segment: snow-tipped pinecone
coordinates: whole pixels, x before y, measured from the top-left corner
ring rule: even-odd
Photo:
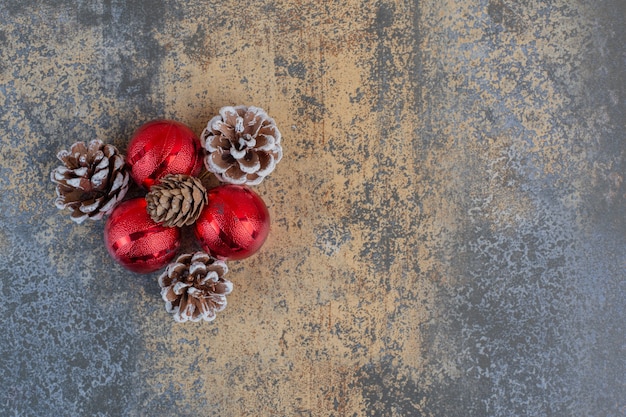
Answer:
[[[207,201],[207,196],[206,191],[200,179],[182,174],[171,174],[160,179],[158,184],[151,187],[149,192],[146,196],[147,206],[148,213],[155,222],[160,223],[167,227],[180,227],[193,224],[199,216]]]
[[[216,313],[222,311],[227,305],[226,295],[230,294],[233,287],[231,282],[222,277],[229,271],[224,261],[218,260],[203,252],[197,252],[192,254],[183,254],[174,262],[170,263],[158,280],[161,290],[162,297],[166,303],[166,311],[174,314],[175,321],[180,322],[190,321],[195,322],[202,320],[211,321],[215,319]]]
[[[220,114],[209,121],[201,136],[201,141],[206,152],[205,165],[209,171],[214,173],[221,181],[233,184],[239,184],[256,185],[262,182],[265,177],[271,173],[282,157],[281,135],[273,119],[262,109],[255,107],[240,106],[232,107],[228,106],[220,109]]]
[[[69,150],[61,150],[56,157],[65,164],[56,168],[51,172],[51,179],[56,185],[57,198],[54,204],[60,209],[68,209],[72,211],[71,219],[80,224],[87,218],[97,220],[110,213],[116,204],[122,200],[128,190],[129,174],[125,164],[124,159],[115,146],[106,144],[99,140],[93,140],[87,144],[83,142],[75,142]]]

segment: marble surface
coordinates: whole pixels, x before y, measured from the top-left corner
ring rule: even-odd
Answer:
[[[299,0],[219,1],[3,0],[0,4],[0,279],[2,329],[0,345],[0,416],[604,416],[626,416],[626,229],[624,176],[626,165],[626,4],[621,0],[431,0],[327,1]],[[259,254],[230,265],[229,277],[235,286],[227,308],[211,323],[176,324],[164,309],[155,275],[128,273],[110,259],[102,243],[103,222],[76,224],[54,206],[54,185],[48,180],[58,151],[79,140],[102,139],[124,150],[133,131],[148,120],[171,117],[199,132],[220,107],[236,103],[265,107],[282,129],[285,156],[275,172],[257,188],[273,215],[271,236]]]

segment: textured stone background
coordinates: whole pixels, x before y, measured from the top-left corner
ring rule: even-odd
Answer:
[[[626,416],[626,229],[624,176],[626,165],[626,3],[622,0],[406,0],[356,1],[277,0],[237,1],[3,0],[0,4],[0,281],[2,329],[0,345],[0,416]],[[142,122],[163,117],[180,120],[198,131],[222,105],[255,104],[268,110],[284,132],[285,160],[258,189],[273,214],[272,234],[260,254],[231,265],[230,279],[236,284],[227,308],[214,323],[177,325],[165,311],[154,276],[129,274],[109,258],[102,244],[103,222],[76,225],[53,207],[54,187],[48,180],[57,152],[77,140],[100,138],[124,149],[131,134]]]

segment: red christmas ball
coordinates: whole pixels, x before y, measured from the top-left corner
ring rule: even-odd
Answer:
[[[203,249],[218,258],[223,259],[239,260],[250,256],[260,249],[269,234],[270,224],[269,213],[265,204],[259,196],[247,187],[238,185],[222,185],[208,191],[208,203],[195,224],[195,234]]]
[[[127,151],[127,163],[131,168],[131,175],[137,184],[148,188],[166,174],[182,174],[196,176],[202,168],[202,158],[200,141],[198,137],[190,128],[183,124],[172,120],[156,120],[145,124],[136,131],[129,144]]]
[[[180,232],[178,228],[168,228],[154,222],[146,211],[147,201],[143,198],[136,198],[121,203],[116,207],[106,222],[104,233],[105,244],[110,256],[127,269],[135,272],[146,273],[153,272],[167,265],[175,255],[180,245]]]

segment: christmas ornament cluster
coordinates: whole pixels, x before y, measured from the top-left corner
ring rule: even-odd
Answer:
[[[108,215],[104,230],[104,243],[111,257],[125,268],[138,273],[150,273],[165,268],[158,280],[166,307],[177,322],[212,321],[218,312],[226,307],[226,297],[232,290],[233,284],[224,278],[228,270],[226,261],[243,259],[252,255],[260,249],[269,234],[270,219],[268,210],[261,197],[249,187],[260,184],[273,170],[282,158],[281,135],[273,119],[262,108],[243,106],[221,108],[218,115],[211,119],[199,138],[188,126],[173,120],[156,120],[145,124],[136,131],[130,141],[125,156],[114,146],[96,139],[88,143],[78,142],[56,156],[63,163],[52,171],[51,180],[56,186],[56,207],[71,211],[71,219],[79,224],[88,219],[99,220]],[[177,255],[181,244],[181,227],[192,227],[201,251]],[[203,168],[217,177],[221,184],[207,190],[199,176]],[[145,191],[145,196],[124,200],[132,180]]]

